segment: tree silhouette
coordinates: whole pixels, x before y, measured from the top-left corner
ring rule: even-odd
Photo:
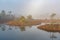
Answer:
[[[55,18],[53,17],[57,15],[54,13],[52,15],[51,13],[51,17],[50,15],[51,19]]]
[[[50,15],[51,20],[51,24],[56,23],[54,22],[53,21],[53,20],[56,15],[57,14],[53,13]]]
[[[32,15],[28,15],[27,17],[29,21],[30,20],[32,19]]]
[[[6,15],[5,10],[2,10],[1,12],[1,16],[5,16]]]

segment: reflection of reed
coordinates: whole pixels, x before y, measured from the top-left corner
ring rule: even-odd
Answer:
[[[55,38],[57,38],[54,33],[50,33],[50,38],[53,40]]]

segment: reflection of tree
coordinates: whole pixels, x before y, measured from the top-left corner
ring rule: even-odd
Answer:
[[[3,26],[2,31],[5,31],[5,28]]]
[[[25,31],[26,29],[24,28],[28,27],[31,28],[33,26],[19,26],[19,27],[21,31]]]
[[[11,26],[10,28],[9,26],[9,30],[12,30]]]
[[[21,31],[25,31],[25,26],[21,26],[19,27]]]
[[[5,25],[4,24],[1,28],[3,32],[4,31],[7,29],[5,29]]]

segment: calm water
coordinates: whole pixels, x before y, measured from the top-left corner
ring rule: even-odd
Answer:
[[[19,26],[11,26],[2,24],[2,26],[0,23],[0,40],[60,40],[60,33],[54,33],[54,34],[57,38],[52,39],[51,37],[50,39],[51,34],[50,36],[50,32],[47,32],[43,30],[37,29],[37,26],[27,26],[24,28],[25,27],[20,28]]]

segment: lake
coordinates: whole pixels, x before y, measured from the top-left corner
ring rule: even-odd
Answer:
[[[3,24],[0,24],[0,40],[60,40],[60,33],[56,32],[58,33],[54,33],[54,35],[58,38],[50,38],[51,34],[53,34],[53,33],[42,30],[41,30],[37,28],[38,26],[39,25],[35,26],[37,25],[33,26],[29,26],[23,27],[15,26],[11,26]]]

